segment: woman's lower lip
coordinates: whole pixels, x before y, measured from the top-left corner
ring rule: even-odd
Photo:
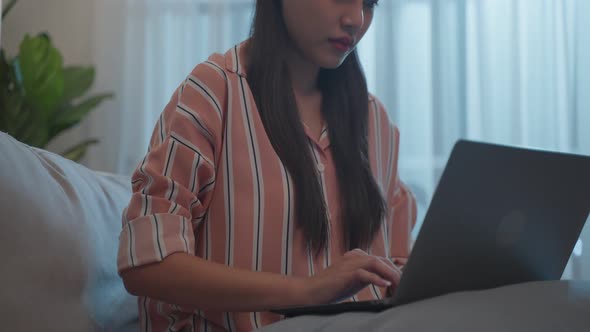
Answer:
[[[350,46],[347,44],[337,41],[330,41],[331,45],[336,49],[339,51],[344,52],[346,52],[350,50]]]

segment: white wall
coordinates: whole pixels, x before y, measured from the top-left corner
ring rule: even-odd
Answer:
[[[13,9],[3,22],[2,37],[3,46],[8,50],[9,54],[14,55],[20,42],[26,33],[33,35],[43,31],[49,32],[58,49],[62,52],[66,63],[90,63],[92,56],[92,24],[93,18],[91,14],[92,0],[19,0]]]

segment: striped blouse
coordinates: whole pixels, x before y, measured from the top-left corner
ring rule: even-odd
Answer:
[[[118,257],[118,271],[161,261],[172,253],[183,252],[232,267],[297,276],[311,276],[330,265],[331,261],[347,252],[343,244],[337,177],[326,127],[319,139],[307,132],[328,209],[331,235],[325,251],[320,256],[312,255],[294,218],[294,188],[292,179],[275,152],[267,136],[246,79],[246,71],[240,58],[240,44],[223,55],[215,54],[195,68],[175,92],[157,122],[145,157],[132,176],[133,195],[123,214]],[[403,265],[411,248],[410,232],[415,222],[416,208],[414,197],[398,177],[399,131],[390,122],[382,104],[372,95],[369,100],[369,152],[373,175],[386,198],[389,214],[370,247],[371,254],[389,258],[393,264]],[[142,331],[249,331],[277,321],[281,316],[266,312],[222,312],[211,310],[192,310],[141,296],[138,301]],[[353,297],[351,301],[377,299],[385,296],[385,289],[369,286]]]

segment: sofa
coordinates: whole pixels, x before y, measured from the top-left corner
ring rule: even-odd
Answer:
[[[131,185],[128,177],[96,172],[45,150],[33,148],[21,143],[4,133],[0,132],[0,210],[2,229],[0,233],[0,261],[2,265],[0,276],[0,331],[138,331],[139,327],[136,299],[127,293],[116,271],[116,258],[122,211],[129,200],[131,193]]]
[[[140,331],[136,299],[127,293],[116,271],[116,258],[121,214],[131,195],[129,177],[97,172],[47,151],[30,147],[0,132],[0,210],[2,230],[0,234],[0,331]],[[300,331],[493,331],[590,331],[590,282],[565,280],[514,285],[491,290],[456,293],[391,309],[381,313],[352,313],[326,317],[312,316],[288,319],[265,328],[266,332]]]

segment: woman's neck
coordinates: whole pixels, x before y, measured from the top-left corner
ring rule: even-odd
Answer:
[[[315,95],[319,92],[318,87],[318,79],[320,67],[304,59],[298,51],[293,50],[288,53],[286,58],[290,76],[295,94],[301,96]]]

